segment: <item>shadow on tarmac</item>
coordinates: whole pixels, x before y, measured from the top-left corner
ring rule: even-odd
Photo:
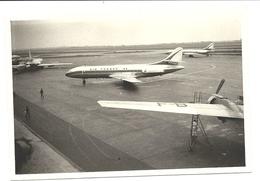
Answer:
[[[15,139],[15,166],[16,173],[20,173],[20,171],[22,167],[31,157],[33,151],[33,147],[31,143],[30,142],[32,141],[27,139],[23,137],[21,138]]]
[[[129,82],[123,81],[115,81],[117,82],[113,82],[113,84],[121,89],[132,92],[137,92],[138,90],[138,86],[137,86],[134,84]]]

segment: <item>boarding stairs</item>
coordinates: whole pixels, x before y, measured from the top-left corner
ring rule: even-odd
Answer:
[[[211,146],[207,135],[202,122],[200,118],[200,115],[192,115],[191,124],[190,135],[188,145],[188,151],[193,151],[194,149],[194,147],[198,141],[198,132],[201,131],[203,136],[206,138],[206,141],[209,146]],[[194,97],[193,102],[196,103],[201,103],[202,101],[202,93],[200,92],[194,92]]]

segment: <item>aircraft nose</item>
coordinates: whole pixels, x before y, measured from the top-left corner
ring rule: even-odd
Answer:
[[[179,66],[179,69],[184,69],[184,66]]]
[[[65,73],[65,76],[70,77],[72,77],[72,73],[70,69],[69,71]]]

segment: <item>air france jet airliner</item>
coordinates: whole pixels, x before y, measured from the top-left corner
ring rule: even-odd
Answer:
[[[132,83],[142,82],[136,78],[143,77],[149,77],[154,76],[161,75],[174,72],[180,70],[184,68],[184,66],[179,65],[182,60],[182,51],[183,49],[179,47],[179,48],[174,49],[171,54],[164,59],[153,63],[147,64],[126,64],[118,65],[96,66],[82,66],[76,67],[68,71],[65,75],[69,77],[83,79],[83,84],[85,84],[85,79],[90,78],[113,78]]]
[[[209,52],[210,53],[214,51],[214,43],[210,43],[208,46],[202,49],[184,49],[183,51],[183,55],[187,55],[189,57],[198,57],[205,56],[209,56]]]

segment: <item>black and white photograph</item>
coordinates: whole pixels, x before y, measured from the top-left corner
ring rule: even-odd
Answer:
[[[244,103],[247,99],[244,90],[245,80],[243,76],[244,66],[244,44],[242,23],[245,7],[235,3],[203,2],[192,3],[184,2],[125,2],[103,2],[85,3],[86,14],[81,16],[64,16],[43,18],[27,17],[23,19],[9,19],[10,31],[11,59],[9,63],[11,68],[13,140],[9,140],[13,147],[14,176],[34,175],[35,179],[42,174],[59,174],[58,178],[67,178],[61,174],[69,174],[70,179],[79,173],[118,173],[122,176],[140,171],[145,171],[139,175],[157,175],[158,171],[169,174],[180,173],[208,173],[235,172],[243,172],[248,167],[245,124],[247,120],[244,114]],[[215,169],[209,172],[202,169]]]

